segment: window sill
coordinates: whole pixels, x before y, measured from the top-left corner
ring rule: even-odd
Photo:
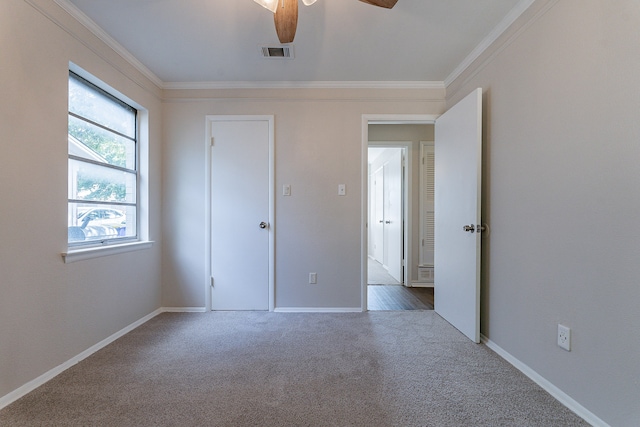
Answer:
[[[104,246],[78,249],[69,250],[66,252],[61,254],[64,261],[64,263],[69,263],[89,259],[118,254],[135,251],[148,249],[152,247],[154,241],[140,241],[138,242],[127,243],[108,246]]]

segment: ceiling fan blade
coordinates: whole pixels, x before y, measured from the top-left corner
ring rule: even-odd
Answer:
[[[385,8],[390,9],[394,7],[398,0],[360,0],[360,1],[368,4]]]
[[[293,42],[296,33],[298,16],[298,0],[281,0],[281,4],[279,4],[274,16],[274,20],[277,34],[280,42],[284,44]]]

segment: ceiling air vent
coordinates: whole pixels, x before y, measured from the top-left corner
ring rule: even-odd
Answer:
[[[261,47],[261,53],[264,58],[275,59],[294,59],[293,50],[293,45],[287,46],[279,46],[273,47],[265,46]]]

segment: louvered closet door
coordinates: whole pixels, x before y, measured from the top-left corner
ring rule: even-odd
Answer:
[[[421,223],[420,229],[421,231],[420,252],[420,265],[425,266],[433,266],[434,262],[434,236],[435,216],[434,211],[435,189],[435,148],[433,142],[422,142],[421,147]]]

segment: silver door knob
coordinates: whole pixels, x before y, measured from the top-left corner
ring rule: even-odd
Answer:
[[[463,228],[464,231],[467,232],[474,233],[475,231],[475,227],[472,223],[472,225],[465,225]]]
[[[387,224],[390,224],[391,222],[392,221],[388,220],[384,222]]]
[[[261,222],[259,225],[260,228],[263,229],[267,228],[268,224],[265,222]]]

